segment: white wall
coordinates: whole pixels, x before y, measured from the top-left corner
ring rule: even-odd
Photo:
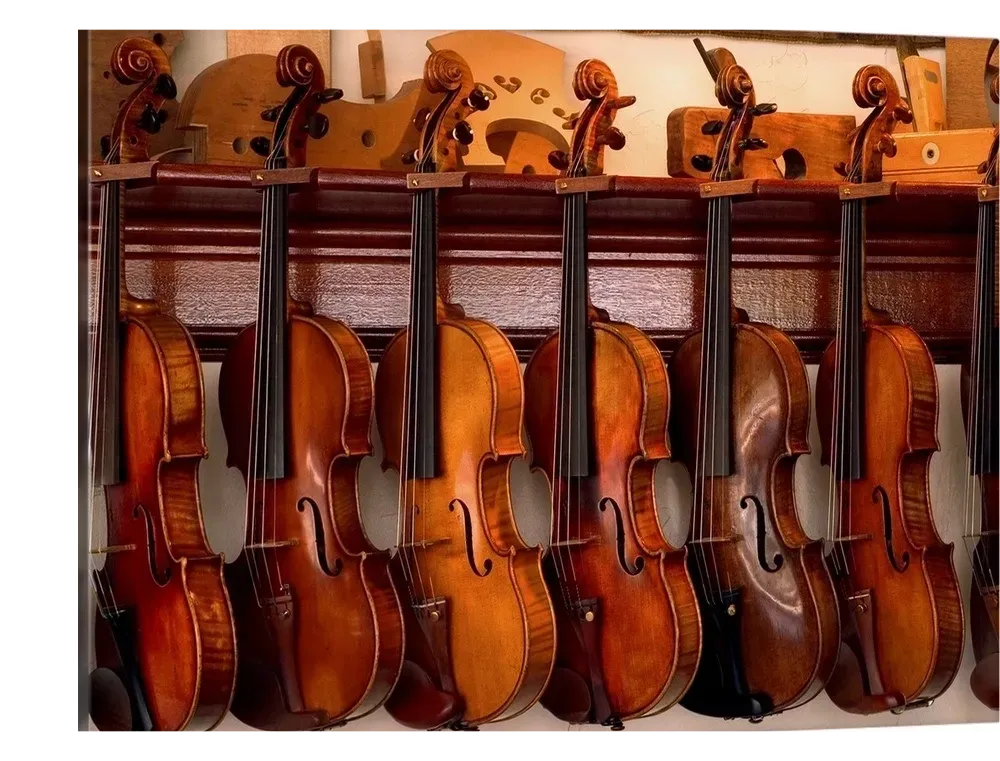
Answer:
[[[621,93],[637,95],[638,104],[619,113],[618,125],[630,140],[626,150],[608,155],[606,169],[611,173],[660,176],[666,173],[666,118],[670,110],[684,105],[714,105],[712,84],[691,41],[685,38],[634,35],[615,32],[533,32],[529,35],[566,51],[566,83],[579,59],[601,57],[616,73]],[[726,45],[754,79],[759,101],[775,101],[783,111],[862,114],[851,98],[851,81],[856,70],[865,63],[880,63],[899,76],[895,50],[855,46],[790,45],[705,37],[705,46]],[[939,435],[942,451],[931,460],[932,503],[943,537],[956,543],[955,559],[966,601],[969,593],[970,564],[961,539],[966,465],[957,366],[938,366],[940,401]],[[997,714],[980,705],[967,686],[972,662],[971,645],[967,645],[962,669],[951,689],[931,707],[896,716],[889,714],[861,718],[841,712],[823,695],[803,707],[764,721],[757,730],[997,721]],[[244,488],[238,472],[225,469],[226,445],[219,416],[217,396],[218,363],[204,365],[208,402],[209,459],[201,470],[202,502],[210,539],[231,561],[239,553],[243,534]],[[394,538],[397,494],[395,475],[380,473],[380,450],[363,465],[361,495],[365,523],[374,541],[387,548]],[[527,541],[546,544],[550,510],[544,480],[521,462],[515,466],[513,496],[519,525]],[[815,454],[801,458],[796,477],[797,497],[806,527],[814,537],[823,534],[829,482],[828,470],[818,465],[818,437],[813,414],[812,444]],[[402,81],[420,77],[426,53],[425,40],[441,32],[384,31],[388,93],[392,94]],[[690,481],[680,467],[664,463],[657,472],[657,494],[666,531],[676,543],[686,535],[690,506]],[[185,40],[174,55],[174,72],[182,91],[202,68],[225,56],[225,32],[185,31]],[[367,38],[362,31],[332,32],[334,69],[327,81],[344,89],[348,99],[360,100],[356,46]],[[678,706],[663,715],[633,724],[640,729],[746,729],[749,724],[699,717]],[[483,729],[563,729],[567,727],[538,706],[516,720]],[[383,710],[344,729],[399,729]],[[237,720],[228,716],[221,729],[245,729]],[[924,55],[943,62],[944,50],[924,51]],[[566,103],[574,103],[567,86]],[[816,367],[810,367],[810,377],[814,383]]]

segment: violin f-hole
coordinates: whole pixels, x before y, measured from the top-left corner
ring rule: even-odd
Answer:
[[[897,559],[893,543],[893,534],[891,508],[888,495],[885,489],[880,485],[874,489],[872,496],[873,502],[882,505],[885,544],[888,557],[892,566],[896,571],[901,573],[906,571],[909,565],[910,558],[908,550],[903,552],[900,560]]]
[[[617,552],[620,565],[625,572],[632,576],[638,575],[644,569],[644,558],[640,556],[635,557],[634,563],[630,563],[626,555],[625,546],[624,523],[620,506],[613,498],[605,497],[599,503],[600,511],[605,512],[609,504],[613,507],[616,521],[616,538]]]
[[[449,511],[454,512],[457,506],[462,508],[464,516],[465,539],[468,562],[473,572],[482,579],[491,573],[493,566],[492,559],[483,560],[483,571],[479,570],[474,553],[471,518],[470,512],[468,507],[461,499],[455,498],[449,504]]]
[[[307,506],[311,508],[314,522],[315,531],[317,559],[323,572],[328,576],[335,577],[339,575],[343,568],[343,561],[338,557],[331,568],[328,564],[325,543],[325,536],[319,507],[314,500],[308,497],[302,497],[297,504],[297,508],[300,512],[304,512]]]
[[[171,570],[169,567],[160,572],[157,562],[156,538],[155,529],[151,516],[143,504],[135,505],[133,512],[133,518],[139,518],[140,511],[144,520],[146,530],[148,559],[150,570],[154,580],[160,587],[165,586],[169,581],[171,577]]]
[[[752,503],[756,509],[756,540],[758,560],[760,565],[766,572],[773,573],[779,570],[783,565],[783,556],[779,553],[775,553],[773,560],[773,566],[769,563],[766,547],[766,528],[763,504],[753,495],[747,495],[741,499],[740,504],[741,509],[748,509]]]

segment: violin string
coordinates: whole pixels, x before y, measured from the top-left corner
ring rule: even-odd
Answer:
[[[268,408],[274,407],[281,410],[285,407],[287,386],[287,342],[291,328],[288,312],[287,270],[288,266],[288,242],[287,238],[288,220],[287,202],[288,194],[287,186],[279,185],[274,188],[271,201],[275,219],[280,219],[281,223],[272,226],[272,283],[273,325],[269,328],[274,332],[268,344],[268,364],[276,363],[281,370],[282,384],[277,384],[271,393],[275,398],[269,400]],[[283,593],[285,589],[281,568],[277,531],[277,516],[279,508],[277,493],[279,479],[273,477],[264,485],[271,488],[270,508],[272,533],[271,542],[274,547],[268,554],[274,567],[279,592]],[[287,429],[284,425],[265,437],[265,445],[275,449],[271,457],[282,460],[282,476],[288,475],[284,465],[285,434]],[[288,165],[283,156],[276,164],[283,169]],[[276,350],[277,356],[270,357],[272,347]],[[265,419],[265,426],[271,422],[269,414]],[[266,517],[268,503],[265,499],[264,508]],[[265,525],[262,520],[262,532]]]
[[[576,362],[572,355],[577,341],[582,337],[584,348],[584,372],[589,372],[589,364],[586,360],[589,327],[588,298],[586,291],[579,293],[576,284],[582,278],[586,283],[586,250],[587,242],[584,236],[584,219],[586,212],[586,194],[574,194],[570,202],[572,232],[570,255],[573,265],[573,277],[570,283],[570,305],[571,325],[574,335],[567,343],[571,366],[575,368]],[[582,397],[584,406],[589,406],[590,400],[585,397],[586,385],[581,388],[574,388],[574,381],[577,380],[575,371],[570,371],[568,390],[570,408],[568,437],[571,456],[581,453],[573,443],[578,438],[582,439],[589,448],[589,430],[574,431],[574,426],[581,422],[575,414],[578,399]],[[584,479],[574,473],[569,483],[576,495],[567,502],[566,538],[567,542],[581,539],[579,531],[575,537],[571,535],[573,511],[577,513],[578,528],[583,506]],[[582,605],[575,565],[575,546],[568,543],[567,548],[572,583],[577,605]],[[583,336],[574,334],[579,327],[577,313],[583,310]],[[586,174],[581,168],[577,171]]]
[[[847,284],[847,264],[846,249],[848,238],[848,212],[846,205],[842,205],[840,239],[839,284],[840,288],[834,347],[834,390],[831,402],[831,419],[829,444],[830,448],[827,523],[827,534],[832,547],[830,556],[833,561],[838,578],[842,580],[845,570],[841,562],[842,551],[837,512],[840,504],[839,491],[842,487],[838,477],[839,459],[841,452],[840,442],[842,418],[841,411],[841,396],[844,392],[842,377],[844,370],[843,358],[844,348],[844,324],[847,317],[844,309]]]
[[[984,589],[977,566],[978,544],[976,540],[976,523],[974,515],[975,491],[974,487],[977,458],[977,441],[980,434],[978,423],[979,415],[979,382],[981,341],[981,310],[984,305],[979,302],[979,297],[982,293],[984,260],[983,237],[983,213],[985,204],[980,204],[977,222],[977,254],[974,291],[976,298],[972,332],[967,435],[967,446],[968,468],[964,481],[963,494],[963,544],[970,561],[974,582],[981,595]]]
[[[723,590],[716,549],[716,539],[725,539],[716,532],[714,504],[717,481],[715,474],[717,470],[717,436],[719,385],[720,334],[725,330],[721,321],[729,319],[728,311],[723,315],[723,271],[725,264],[722,260],[722,238],[724,227],[724,214],[723,203],[717,199],[712,199],[709,203],[714,210],[713,233],[709,243],[713,268],[712,289],[712,331],[710,335],[711,369],[711,384],[708,390],[711,398],[711,424],[709,428],[710,477],[704,481],[708,492],[709,506],[708,549],[712,563],[712,571],[720,604],[723,600]],[[722,156],[727,154],[725,147]]]
[[[984,299],[985,304],[980,316],[982,342],[986,349],[986,365],[989,381],[985,384],[981,395],[987,402],[987,408],[977,416],[978,425],[987,429],[979,434],[980,445],[985,446],[984,437],[989,437],[993,447],[997,447],[995,422],[998,416],[995,407],[998,403],[995,392],[996,387],[997,359],[995,355],[997,348],[996,336],[990,327],[993,323],[992,316],[996,311],[995,291],[988,287],[992,282],[984,285],[984,293],[988,293],[994,301],[990,303],[990,298]],[[997,244],[997,203],[982,204],[983,228],[984,280],[994,281],[996,277],[995,256]],[[997,587],[994,571],[997,562],[998,538],[993,535],[981,540],[981,563],[985,565],[987,584],[994,591]],[[987,472],[995,472],[997,455],[996,449],[986,449],[990,461],[983,464],[981,480]],[[984,488],[979,491],[981,506],[979,513],[979,534],[986,530]]]
[[[438,238],[437,222],[438,208],[438,189],[433,189],[424,197],[429,206],[425,213],[425,250],[430,256],[424,277],[430,280],[433,286],[430,290],[429,296],[432,307],[430,311],[433,317],[429,330],[437,332],[437,300],[438,296],[436,274]],[[423,505],[421,509],[421,548],[426,553],[426,520],[429,506]],[[438,600],[433,581],[433,565],[426,569],[428,587],[430,591],[431,599]],[[419,562],[417,566],[418,576],[422,574]],[[436,378],[438,373],[434,373],[429,377]]]

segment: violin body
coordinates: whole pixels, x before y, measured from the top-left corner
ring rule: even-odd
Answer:
[[[357,489],[358,469],[363,458],[371,453],[372,379],[367,353],[355,334],[344,323],[300,311],[288,316],[286,447],[288,463],[284,479],[248,480],[250,510],[243,553],[227,570],[227,580],[233,597],[240,643],[240,670],[232,712],[245,723],[264,729],[303,729],[328,727],[371,713],[387,699],[402,666],[403,634],[401,612],[388,570],[389,554],[377,550],[366,536],[360,515]],[[223,362],[219,384],[222,418],[229,446],[229,462],[248,478],[256,324],[241,331]],[[257,595],[290,596],[289,604],[259,605]],[[269,503],[262,522],[253,505]]]
[[[399,509],[411,512],[413,546],[400,548],[393,566],[403,590],[412,586],[419,598],[443,600],[442,617],[432,621],[404,598],[408,686],[426,685],[428,694],[457,693],[460,705],[415,699],[410,690],[398,690],[386,707],[397,720],[409,726],[429,728],[440,726],[458,712],[464,726],[513,718],[531,706],[547,684],[554,656],[554,616],[542,577],[540,548],[529,547],[518,534],[510,501],[510,463],[525,452],[521,436],[522,390],[519,362],[507,339],[492,325],[465,317],[452,305],[437,324],[438,470],[435,478],[412,479],[405,489],[408,499]],[[384,449],[383,468],[401,468],[408,330],[403,330],[392,339],[379,364],[376,381],[376,417]]]
[[[672,548],[662,534],[653,494],[653,476],[656,463],[670,455],[667,431],[669,392],[667,377],[659,352],[647,336],[626,323],[591,321],[590,384],[590,414],[594,467],[586,478],[553,480],[560,333],[553,334],[537,349],[526,369],[526,426],[533,446],[532,466],[543,471],[554,491],[552,540],[555,546],[563,537],[556,517],[561,511],[560,499],[575,502],[572,511],[582,524],[573,528],[576,540],[550,548],[546,560],[546,578],[556,611],[558,640],[556,668],[543,704],[558,717],[574,723],[593,722],[620,728],[622,720],[656,714],[677,702],[693,680],[700,654],[700,624],[698,607],[685,563],[686,550]]]
[[[938,447],[936,428],[938,405],[936,378],[932,359],[918,335],[906,326],[868,321],[862,333],[863,374],[861,390],[864,416],[861,479],[834,482],[842,509],[842,554],[849,578],[835,573],[835,580],[844,590],[841,595],[843,639],[838,663],[826,688],[832,700],[847,711],[867,713],[932,700],[951,684],[960,664],[964,642],[964,618],[953,560],[953,545],[945,543],[937,532],[929,500],[928,462]],[[835,341],[822,357],[817,384],[817,406],[825,463],[831,460],[836,351]]]
[[[798,518],[794,495],[794,464],[800,455],[808,453],[809,387],[804,365],[793,343],[784,333],[770,326],[741,320],[734,325],[731,386],[732,476],[706,477],[702,499],[693,508],[703,512],[706,537],[731,540],[690,546],[689,563],[693,577],[707,576],[706,582],[721,585],[720,601],[701,600],[705,636],[701,670],[682,704],[705,715],[757,717],[801,705],[820,693],[836,662],[840,642],[837,598],[823,555],[822,541],[809,539]],[[700,332],[690,335],[679,347],[670,364],[675,410],[670,425],[676,456],[695,476],[701,377],[702,336]]]
[[[207,453],[204,438],[204,393],[198,356],[188,331],[172,317],[159,313],[151,303],[133,301],[122,329],[121,421],[126,480],[104,488],[107,508],[107,553],[99,585],[109,585],[120,614],[108,619],[97,616],[97,666],[114,670],[127,682],[122,662],[133,657],[120,651],[123,646],[133,647],[145,708],[132,705],[132,724],[147,710],[152,730],[210,729],[220,722],[229,708],[235,678],[236,648],[230,604],[222,574],[223,558],[210,549],[199,507],[198,466]]]

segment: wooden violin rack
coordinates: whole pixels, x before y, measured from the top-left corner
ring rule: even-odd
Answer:
[[[190,328],[204,360],[218,360],[237,331],[254,320],[261,199],[247,168],[158,163],[150,178],[128,193],[125,213],[129,284],[136,296],[153,298]],[[314,187],[293,193],[290,205],[290,286],[294,297],[312,302],[317,312],[348,322],[361,337],[374,360],[406,319],[411,202],[404,173],[319,169]],[[523,360],[558,323],[562,200],[555,195],[553,176],[473,174],[463,190],[443,192],[440,207],[441,286],[446,297],[503,329]],[[698,179],[618,177],[611,194],[592,198],[589,207],[591,296],[616,318],[646,330],[666,356],[695,325],[702,303],[707,204],[700,196]],[[891,196],[873,201],[868,215],[869,289],[872,302],[918,330],[939,362],[956,362],[966,355],[972,321],[977,202],[975,185],[897,183]],[[836,318],[840,221],[839,183],[761,180],[755,195],[736,204],[733,211],[734,301],[754,318],[787,331],[809,361],[814,361],[833,335]],[[95,194],[91,224],[91,254],[96,267],[98,207]]]

